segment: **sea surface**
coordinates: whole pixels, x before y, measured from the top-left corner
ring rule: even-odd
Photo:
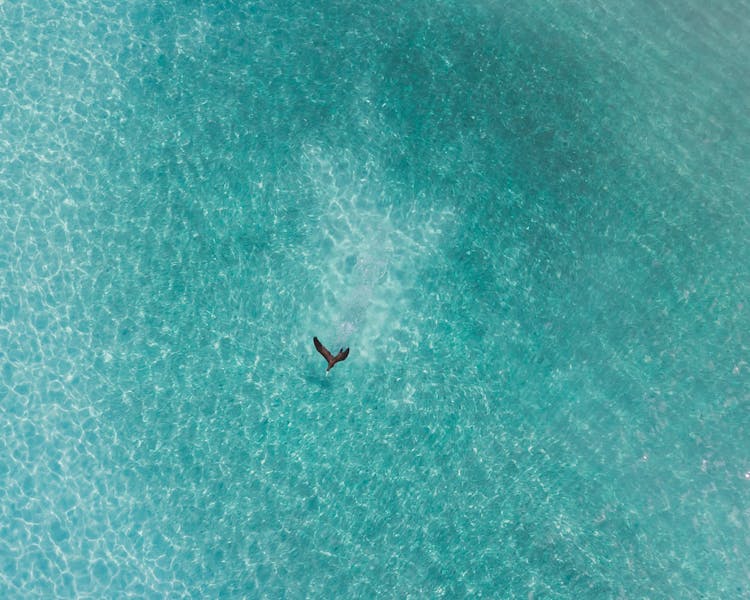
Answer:
[[[725,599],[750,597],[750,0],[289,0],[6,0],[0,2],[0,597],[5,598],[322,598]],[[350,346],[350,357],[327,374],[313,335],[333,350]]]

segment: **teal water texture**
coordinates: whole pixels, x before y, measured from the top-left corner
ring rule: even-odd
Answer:
[[[0,583],[2,598],[738,598],[750,596],[750,356],[750,62],[748,1],[487,1],[153,2],[7,0],[0,4]],[[351,356],[327,375],[312,335],[333,348],[350,346]]]

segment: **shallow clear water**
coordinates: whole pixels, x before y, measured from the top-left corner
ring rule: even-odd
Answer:
[[[708,7],[700,0],[648,2],[347,2],[114,2],[10,0],[0,4],[0,586],[3,597],[490,598],[728,598],[750,596],[750,242],[750,4],[739,0]],[[351,346],[351,356],[327,375],[312,335],[331,347]]]

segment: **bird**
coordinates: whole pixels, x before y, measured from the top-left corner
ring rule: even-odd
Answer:
[[[324,347],[317,337],[314,337],[313,340],[316,350],[325,358],[328,363],[327,373],[337,363],[346,359],[349,354],[349,347],[345,349],[341,348],[338,354],[334,357],[328,349]]]

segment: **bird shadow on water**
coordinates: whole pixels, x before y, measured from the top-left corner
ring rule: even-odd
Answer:
[[[305,374],[304,379],[309,383],[315,385],[320,388],[326,389],[330,389],[332,386],[332,379],[330,375],[322,374],[313,372],[312,370],[308,370]]]

